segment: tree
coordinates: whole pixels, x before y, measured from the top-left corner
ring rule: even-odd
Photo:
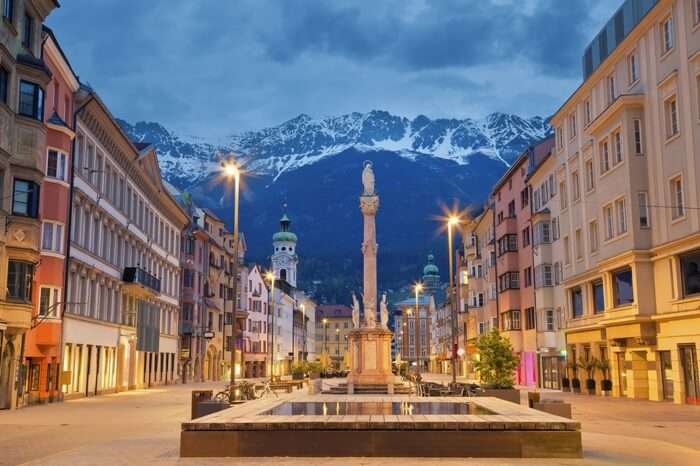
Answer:
[[[480,357],[474,364],[474,368],[479,374],[480,378],[483,383],[496,386],[498,388],[512,388],[514,383],[514,374],[519,362],[518,358],[514,355],[512,346],[508,338],[501,336],[498,330],[494,328],[491,332],[485,333],[480,336],[476,344]]]

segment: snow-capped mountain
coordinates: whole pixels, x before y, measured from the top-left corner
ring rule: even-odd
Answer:
[[[256,174],[246,178],[241,200],[240,218],[248,249],[247,258],[266,264],[271,253],[271,234],[278,230],[284,204],[299,238],[300,280],[303,287],[313,281],[325,302],[348,302],[351,289],[360,289],[362,217],[357,206],[363,160],[373,161],[382,204],[377,220],[378,241],[381,245],[378,271],[381,288],[388,289],[401,286],[419,276],[427,254],[434,253],[439,261],[446,262],[444,240],[434,219],[443,207],[458,203],[461,207],[482,205],[494,183],[500,178],[512,161],[530,145],[550,134],[550,128],[541,117],[526,119],[514,115],[493,114],[483,119],[430,119],[424,116],[408,119],[380,111],[319,119],[301,115],[276,127],[229,136],[219,143],[180,136],[155,123],[119,123],[132,139],[156,144],[161,171],[166,180],[180,190],[187,190],[198,205],[211,208],[231,225],[231,193],[217,176],[220,155],[231,151],[249,156],[248,169]]]
[[[161,168],[167,180],[180,187],[206,179],[218,166],[218,156],[232,151],[238,154],[245,154],[251,158],[249,168],[260,174],[269,175],[276,179],[283,173],[298,169],[353,148],[362,152],[379,151],[390,151],[412,160],[417,156],[425,155],[453,161],[460,165],[469,165],[471,155],[481,154],[507,165],[530,144],[549,135],[551,128],[541,116],[527,119],[514,115],[495,113],[481,119],[431,119],[422,115],[411,119],[376,110],[366,113],[353,113],[340,116],[316,119],[304,114],[274,127],[233,135],[217,143],[191,138],[180,137],[156,123],[139,122],[133,125],[120,121],[126,132],[136,140],[152,142],[157,145]]]

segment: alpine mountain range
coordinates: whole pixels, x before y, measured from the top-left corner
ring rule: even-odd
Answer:
[[[215,142],[179,135],[154,122],[129,123],[119,119],[123,130],[135,141],[153,143],[156,147],[163,178],[178,191],[187,191],[198,206],[210,208],[230,225],[233,217],[231,188],[220,177],[222,155],[233,153],[243,157],[247,174],[242,185],[240,212],[241,228],[246,237],[248,259],[267,266],[272,252],[271,236],[279,227],[279,219],[285,209],[292,222],[292,228],[299,236],[300,286],[314,292],[318,300],[329,302],[348,302],[351,289],[359,289],[361,276],[362,217],[358,207],[358,196],[361,190],[360,175],[364,160],[373,161],[382,203],[376,220],[379,249],[379,287],[391,291],[419,278],[427,255],[434,253],[440,265],[446,264],[446,242],[437,219],[443,209],[454,205],[478,207],[483,204],[491,188],[518,156],[533,143],[551,135],[552,129],[542,117],[523,118],[513,114],[493,113],[482,119],[431,119],[422,115],[412,119],[377,110],[318,119],[302,114],[275,127],[235,134]]]

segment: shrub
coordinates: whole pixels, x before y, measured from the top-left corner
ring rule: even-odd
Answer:
[[[474,362],[474,368],[479,374],[481,381],[486,384],[494,386],[498,388],[512,388],[514,383],[514,372],[518,366],[519,360],[513,353],[512,345],[506,337],[501,336],[497,329],[493,329],[492,331],[481,335],[477,341],[476,346],[480,356],[478,360]]]

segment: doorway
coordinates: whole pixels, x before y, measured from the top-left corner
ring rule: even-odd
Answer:
[[[553,357],[542,357],[542,388],[559,390],[561,387],[561,372],[562,358],[557,356]]]
[[[659,358],[662,384],[663,400],[673,401],[673,378],[671,354],[671,351],[659,351]]]
[[[691,404],[700,404],[700,378],[698,372],[697,351],[695,345],[679,345],[680,358],[683,371],[685,390],[686,403]]]

